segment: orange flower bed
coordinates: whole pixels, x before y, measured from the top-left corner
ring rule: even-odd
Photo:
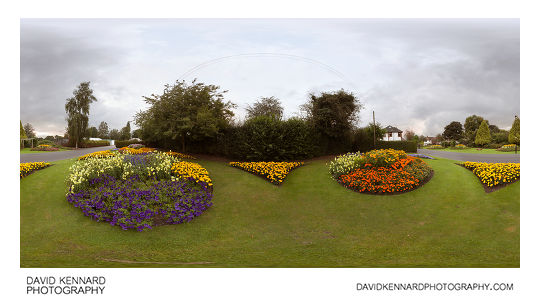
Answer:
[[[389,167],[374,167],[370,164],[364,164],[364,166],[353,171],[347,174],[342,175],[337,178],[338,182],[350,189],[361,192],[374,193],[396,193],[408,191],[417,187],[430,177],[432,173],[432,169],[422,160],[418,158],[407,156],[406,158],[397,160]]]

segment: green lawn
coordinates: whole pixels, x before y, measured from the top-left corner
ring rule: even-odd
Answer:
[[[52,151],[31,151],[31,148],[24,148],[19,150],[21,154],[32,153],[49,153]],[[59,148],[58,152],[59,151],[67,151],[71,149],[69,149]]]
[[[202,215],[187,224],[161,226],[145,232],[123,231],[120,227],[94,221],[86,217],[66,201],[64,180],[74,159],[60,161],[21,180],[20,267],[520,267],[520,187],[518,182],[490,194],[485,193],[478,179],[469,171],[447,159],[425,160],[436,170],[433,179],[420,189],[400,195],[386,196],[360,194],[342,187],[329,176],[324,160],[314,160],[291,172],[281,187],[275,186],[261,178],[217,161],[199,161],[211,174],[215,188],[214,205]]]
[[[504,152],[498,151],[494,149],[482,149],[478,150],[477,148],[461,149],[453,149],[447,148],[445,149],[426,149],[429,150],[439,151],[456,152],[463,153],[492,154],[514,154],[514,152]],[[521,151],[516,152],[519,154],[520,152]]]

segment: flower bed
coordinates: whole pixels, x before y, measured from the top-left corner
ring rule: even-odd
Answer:
[[[70,173],[67,180],[68,189],[67,200],[82,210],[85,215],[100,221],[106,221],[113,225],[117,225],[125,229],[136,229],[140,231],[164,224],[176,224],[188,221],[199,215],[211,205],[212,191],[212,184],[208,172],[199,164],[181,161],[177,158],[168,154],[154,151],[133,154],[128,150],[123,153],[117,152],[110,152],[106,154],[90,156],[78,161],[70,167]]]
[[[149,153],[154,152],[157,150],[153,148],[143,147],[137,149],[128,147],[123,147],[117,150],[121,153],[132,154],[145,154]]]
[[[191,159],[195,160],[196,158],[190,155],[176,152],[170,151],[164,153],[175,157],[181,159]]]
[[[418,187],[429,180],[433,174],[433,170],[421,159],[407,155],[404,151],[398,151],[391,149],[377,150],[371,151],[365,154],[348,154],[344,156],[339,156],[329,163],[329,169],[333,178],[346,187],[359,192],[380,194],[399,193],[409,191]]]
[[[229,165],[249,172],[255,174],[261,176],[272,183],[272,184],[279,185],[282,183],[291,170],[304,165],[304,162],[230,162]]]
[[[429,145],[431,146],[427,146],[426,149],[443,149],[444,147],[440,145]]]
[[[20,163],[20,176],[21,180],[22,178],[27,176],[35,171],[51,166],[51,164],[47,162],[31,162],[27,163]]]
[[[59,148],[50,145],[44,144],[43,144],[36,147],[29,149],[32,151],[59,151]]]
[[[516,144],[507,144],[509,145],[504,145],[501,147],[496,149],[497,151],[506,152],[512,152],[516,150]],[[519,151],[519,147],[517,147],[518,152]]]
[[[106,151],[100,151],[87,154],[79,157],[78,160],[85,160],[91,158],[106,158],[110,157],[115,156],[115,153],[109,150],[104,150]]]
[[[486,192],[490,192],[501,188],[507,185],[518,181],[520,177],[520,163],[494,163],[472,162],[467,161],[461,164],[464,167],[470,170],[478,177],[485,188]]]
[[[451,148],[454,149],[468,149],[466,148],[468,147],[463,144],[458,144],[453,147]]]

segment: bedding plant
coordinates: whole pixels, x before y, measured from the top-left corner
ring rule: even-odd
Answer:
[[[519,180],[520,176],[520,163],[495,163],[473,162],[468,161],[461,164],[464,167],[472,171],[480,180],[484,187],[486,192],[491,192],[515,182]]]
[[[35,171],[51,166],[51,164],[47,162],[30,162],[26,163],[20,163],[20,176],[21,180],[22,178],[27,176]]]
[[[165,153],[147,149],[140,152],[133,152],[128,148],[121,152],[115,152],[107,151],[86,155],[71,166],[67,182],[68,187],[67,200],[75,206],[81,209],[85,215],[97,220],[120,226],[123,230],[134,229],[140,231],[164,224],[175,224],[187,222],[200,215],[212,205],[212,184],[207,170],[200,165],[195,163],[182,161],[176,157]]]
[[[515,145],[517,144],[506,144],[508,145],[504,145],[497,149],[497,151],[506,152],[512,152],[516,150],[516,146],[517,147],[517,150],[521,150]]]
[[[328,164],[330,173],[339,183],[348,188],[359,192],[380,194],[399,193],[409,191],[418,187],[429,180],[434,171],[422,160],[416,157],[408,156],[404,151],[391,149],[384,149],[382,150],[374,150],[364,154],[358,153],[341,155],[337,157]]]
[[[273,184],[278,185],[282,184],[287,175],[294,169],[303,165],[304,165],[304,162],[230,162],[229,165],[243,170],[262,177],[269,181]]]

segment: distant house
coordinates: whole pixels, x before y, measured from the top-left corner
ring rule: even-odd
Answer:
[[[430,137],[429,136],[425,137],[426,140],[424,141],[424,145],[427,145],[436,144],[437,140],[437,138],[435,137]]]
[[[395,127],[391,126],[387,126],[385,129],[384,127],[385,133],[383,137],[383,141],[402,141],[403,139],[403,131]]]

